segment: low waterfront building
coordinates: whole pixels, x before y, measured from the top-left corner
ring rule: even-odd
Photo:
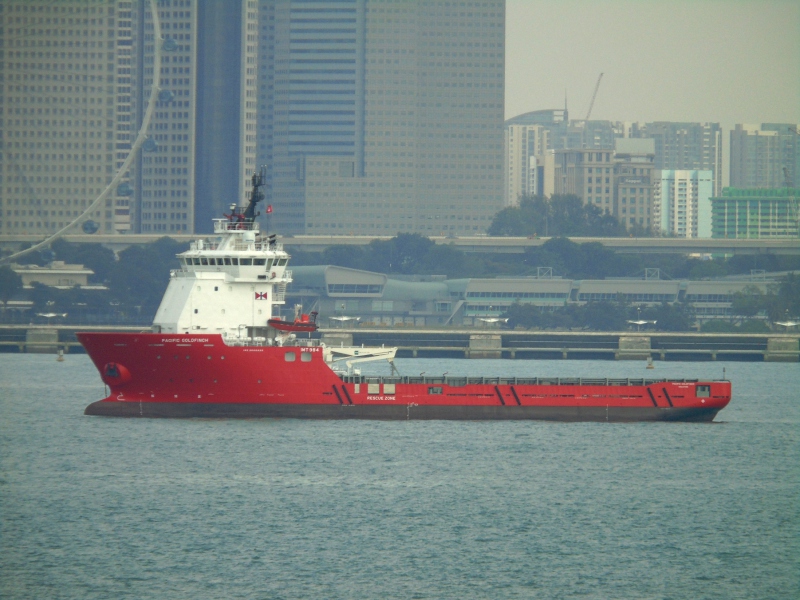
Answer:
[[[293,282],[287,290],[286,311],[295,304],[301,304],[306,312],[318,311],[322,326],[351,326],[355,323],[388,326],[481,326],[481,319],[499,317],[516,303],[532,305],[552,310],[572,304],[581,305],[593,302],[622,302],[639,306],[682,303],[701,320],[731,317],[734,294],[754,285],[764,292],[777,282],[773,279],[745,277],[698,281],[660,279],[656,277],[595,280],[574,280],[551,276],[548,268],[541,277],[447,279],[436,275],[410,276],[389,275],[335,266],[327,265],[293,267]]]
[[[711,198],[712,238],[744,239],[785,238],[800,238],[798,201],[800,197],[800,188],[752,189],[724,188],[721,196]]]
[[[63,261],[54,261],[45,266],[12,264],[10,268],[22,278],[23,288],[31,288],[36,283],[60,289],[70,289],[76,287],[83,289],[108,289],[104,286],[89,284],[89,278],[95,272],[79,264],[68,264]]]

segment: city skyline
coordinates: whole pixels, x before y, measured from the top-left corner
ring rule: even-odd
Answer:
[[[589,0],[506,0],[506,120],[528,111],[563,107],[566,91],[571,117],[585,118],[599,73],[605,73],[590,116],[594,119],[634,121],[670,121],[719,122],[727,132],[738,123],[800,123],[800,4],[784,0],[736,1],[711,0],[701,3],[682,0],[667,2],[620,0],[593,2]]]
[[[681,0],[664,7],[650,2],[569,0],[565,3],[512,0],[496,0],[464,3],[464,13],[449,1],[349,0],[308,4],[293,0],[246,0],[240,17],[231,11],[213,13],[199,0],[162,0],[164,51],[161,90],[144,149],[104,207],[92,213],[102,231],[196,231],[235,198],[245,203],[249,176],[256,164],[267,164],[267,201],[276,203],[276,228],[293,232],[311,230],[482,231],[500,205],[501,122],[517,111],[556,112],[561,93],[552,82],[560,78],[567,93],[579,74],[581,93],[570,96],[570,115],[581,129],[586,109],[593,105],[589,147],[606,147],[612,120],[628,134],[648,121],[720,122],[725,135],[711,166],[721,176],[714,187],[729,185],[731,131],[740,124],[797,123],[800,57],[797,32],[790,29],[800,8],[783,1],[725,3],[733,8],[712,20],[723,4],[715,0],[698,6]],[[152,79],[152,44],[145,1],[123,0],[87,5],[75,0],[56,5],[41,0],[8,4],[8,45],[5,148],[4,227],[51,230],[65,225],[122,163]],[[37,175],[43,161],[59,171],[56,159],[75,163],[63,190],[46,187],[62,179]],[[77,138],[56,145],[70,154],[39,154],[53,137]],[[354,110],[331,120],[332,103],[355,105]],[[329,66],[352,52],[353,73]],[[661,164],[657,141],[656,161],[661,168],[709,168],[704,164]],[[584,70],[601,68],[605,76],[594,103],[597,75]],[[342,28],[344,10],[358,15],[351,28]],[[29,25],[61,25],[52,32]],[[519,74],[520,60],[533,77]],[[52,121],[56,113],[73,119],[59,122]],[[679,24],[691,7],[691,23]],[[67,51],[55,54],[51,43]]]

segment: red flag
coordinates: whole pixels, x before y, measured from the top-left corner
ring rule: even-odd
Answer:
[[[274,211],[273,210],[271,203],[270,205],[267,205],[266,209],[266,213],[269,214],[270,214]]]

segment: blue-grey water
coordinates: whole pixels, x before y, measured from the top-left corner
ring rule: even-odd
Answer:
[[[800,598],[800,366],[792,364],[730,363],[656,363],[656,371],[645,371],[644,364],[585,361],[397,360],[401,373],[543,376],[719,378],[725,365],[735,397],[713,424],[632,424],[508,422],[357,422],[278,420],[128,420],[82,416],[84,405],[102,397],[103,387],[87,356],[72,355],[59,364],[53,355],[2,355],[0,364],[0,597],[5,598],[770,598]]]

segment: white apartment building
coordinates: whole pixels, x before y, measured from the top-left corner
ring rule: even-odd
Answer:
[[[709,170],[655,170],[654,175],[653,222],[655,227],[660,229],[666,235],[689,238],[711,238],[711,198],[713,194],[713,172]]]
[[[545,162],[545,156],[548,150],[550,132],[546,127],[539,125],[530,125],[510,124],[505,127],[504,186],[504,196],[505,206],[517,206],[520,196],[535,195],[540,187],[540,178],[539,167],[543,167]]]

